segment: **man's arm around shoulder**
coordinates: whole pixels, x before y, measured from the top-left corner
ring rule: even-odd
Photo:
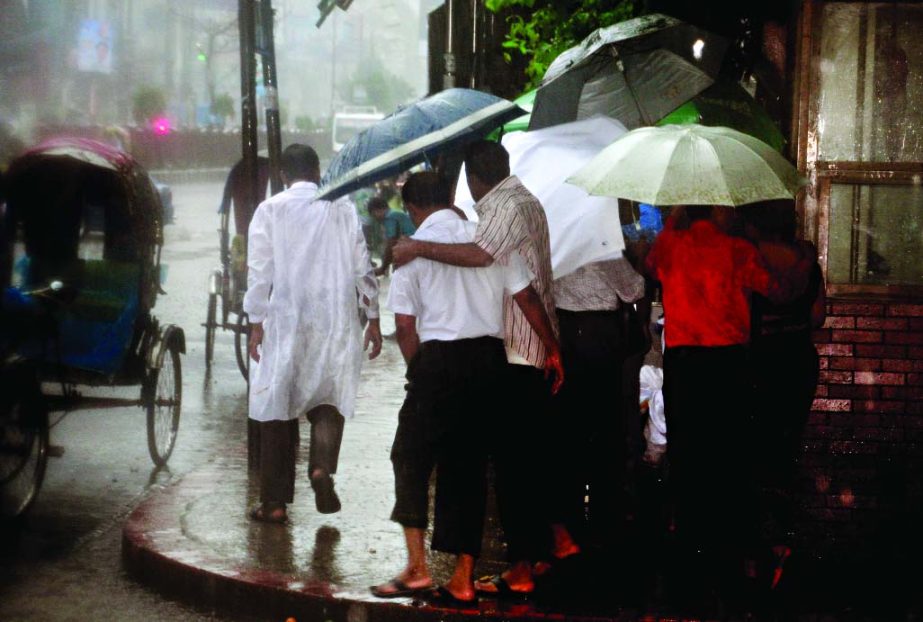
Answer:
[[[462,267],[487,267],[493,263],[494,258],[474,242],[467,243],[449,244],[420,240],[401,236],[392,248],[392,262],[395,267],[400,267],[419,257],[425,258],[441,263]]]

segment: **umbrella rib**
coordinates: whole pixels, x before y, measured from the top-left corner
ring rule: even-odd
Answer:
[[[742,205],[748,203],[778,198],[792,199],[798,188],[789,188],[789,182],[784,178],[790,176],[785,172],[792,166],[784,157],[767,144],[757,138],[744,134],[739,135],[735,134],[723,133],[723,138],[741,145],[747,149],[747,153],[753,156],[756,164],[764,169],[768,169],[769,175],[777,181],[785,191],[785,195],[757,198],[753,196],[744,198],[748,199],[735,205]],[[765,147],[766,154],[762,154],[757,151],[757,147]],[[800,177],[796,177],[790,181],[799,185]],[[777,170],[776,165],[781,165],[783,170]],[[777,159],[774,164],[770,159]]]
[[[724,169],[721,165],[721,160],[717,150],[713,141],[707,139],[705,142],[712,154],[716,163],[717,163],[720,174],[715,176],[716,186],[719,179],[722,189],[721,187],[721,192],[729,203],[721,202],[715,199],[714,204],[735,206],[735,205],[730,188],[729,188],[725,174]]]

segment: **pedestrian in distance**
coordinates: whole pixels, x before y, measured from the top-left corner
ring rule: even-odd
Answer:
[[[369,360],[378,356],[382,347],[378,315],[378,287],[355,209],[347,198],[332,202],[315,199],[320,176],[318,154],[308,145],[294,144],[285,149],[281,159],[283,180],[288,189],[260,203],[248,228],[248,287],[244,300],[244,310],[249,316],[251,327],[249,353],[254,362],[250,372],[249,417],[258,422],[260,442],[260,503],[249,514],[254,520],[283,522],[287,519],[286,504],[293,502],[296,456],[299,443],[298,420],[304,414],[311,425],[308,473],[319,513],[339,512],[340,504],[331,476],[336,472],[345,419],[353,415],[363,350],[370,347]],[[368,317],[364,345],[358,315],[360,307]]]
[[[401,236],[410,236],[415,232],[415,228],[409,216],[404,212],[392,209],[384,198],[380,196],[374,196],[368,202],[367,207],[369,215],[381,228],[383,232],[382,262],[375,272],[377,276],[387,275],[391,267],[393,246]]]

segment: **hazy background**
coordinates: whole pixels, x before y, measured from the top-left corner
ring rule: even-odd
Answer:
[[[236,0],[0,0],[0,125],[25,143],[32,142],[38,128],[50,126],[83,127],[116,125],[129,128],[150,124],[149,106],[161,107],[170,129],[234,130],[240,123],[240,75]],[[301,132],[328,127],[332,114],[352,105],[372,106],[385,113],[426,93],[427,12],[441,4],[441,0],[355,0],[347,12],[335,8],[321,28],[315,26],[319,16],[316,0],[274,0],[276,49],[282,129]],[[258,68],[258,85],[263,76]]]

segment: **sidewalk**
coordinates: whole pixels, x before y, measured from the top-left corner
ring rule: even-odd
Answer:
[[[460,612],[433,608],[408,598],[382,601],[371,596],[368,588],[394,577],[406,563],[401,527],[388,519],[393,501],[393,476],[389,453],[403,396],[402,360],[393,342],[387,342],[380,359],[363,367],[355,418],[347,422],[336,483],[343,507],[341,513],[318,515],[306,473],[306,443],[303,435],[294,503],[289,508],[289,525],[282,526],[257,523],[247,519],[247,509],[256,503],[256,484],[248,477],[245,439],[229,439],[229,449],[204,467],[161,490],[155,491],[130,515],[123,529],[123,560],[128,573],[152,587],[195,604],[225,613],[246,612],[267,620],[371,622],[377,620],[440,620],[465,619],[475,614],[479,619],[560,620],[639,620],[638,611],[627,611],[605,588],[606,611],[586,610],[578,615],[573,609],[538,598],[511,602],[483,599],[474,610]],[[483,553],[477,572],[484,574],[501,571],[504,555],[491,498]],[[450,575],[450,557],[436,553],[430,556],[435,579],[442,583]],[[620,559],[619,565],[629,570],[633,566]],[[393,330],[389,321],[383,330]]]
[[[307,477],[303,438],[294,503],[289,508],[288,526],[254,523],[247,518],[247,509],[256,503],[256,485],[248,478],[245,439],[228,439],[228,450],[174,484],[153,493],[129,516],[123,531],[123,561],[130,575],[161,591],[228,616],[241,613],[279,622],[291,617],[300,622],[448,621],[453,620],[548,620],[653,622],[703,619],[670,611],[663,602],[660,575],[671,565],[661,546],[664,540],[662,505],[663,480],[659,473],[647,470],[638,488],[638,509],[631,532],[619,545],[617,559],[584,559],[578,570],[540,586],[528,601],[481,598],[476,607],[461,611],[435,608],[409,598],[386,600],[372,598],[368,587],[388,580],[403,568],[405,557],[402,530],[388,519],[393,501],[393,477],[389,453],[403,396],[402,360],[393,342],[387,342],[380,359],[363,367],[355,418],[347,422],[336,485],[344,509],[335,515],[318,515]],[[804,622],[911,620],[916,618],[893,614],[910,602],[920,603],[918,576],[884,564],[846,565],[836,560],[811,557],[808,546],[788,562],[782,587],[759,603],[759,620],[796,620]],[[502,570],[504,551],[491,502],[478,576]],[[451,558],[434,552],[430,558],[436,582],[449,578]],[[390,320],[382,329],[387,332],[393,329]]]
[[[387,519],[393,498],[392,477],[385,444],[376,441],[347,443],[336,485],[344,506],[339,514],[324,516],[314,511],[313,496],[305,477],[299,478],[288,526],[253,523],[246,516],[247,508],[255,502],[255,490],[248,479],[245,448],[236,446],[208,466],[151,495],[130,515],[123,529],[123,565],[134,578],[164,593],[225,615],[244,614],[261,620],[338,622],[492,620],[540,620],[672,622],[709,619],[673,612],[658,603],[652,585],[645,583],[652,565],[665,561],[640,543],[629,544],[623,557],[594,567],[608,570],[607,576],[580,574],[580,583],[540,590],[529,600],[480,599],[476,607],[464,610],[439,609],[409,598],[382,600],[370,596],[369,586],[383,582],[401,570],[405,559],[400,528]],[[860,613],[846,602],[844,587],[828,592],[838,578],[811,565],[792,566],[789,579],[801,588],[780,591],[767,613],[751,618],[732,616],[720,619],[795,620],[806,622],[913,620],[890,609],[889,598],[878,599]],[[479,573],[499,572],[503,555],[494,518],[490,518]],[[390,434],[381,420],[350,421],[353,438],[372,439]],[[444,581],[449,573],[449,558],[437,553],[431,557],[436,581]]]

